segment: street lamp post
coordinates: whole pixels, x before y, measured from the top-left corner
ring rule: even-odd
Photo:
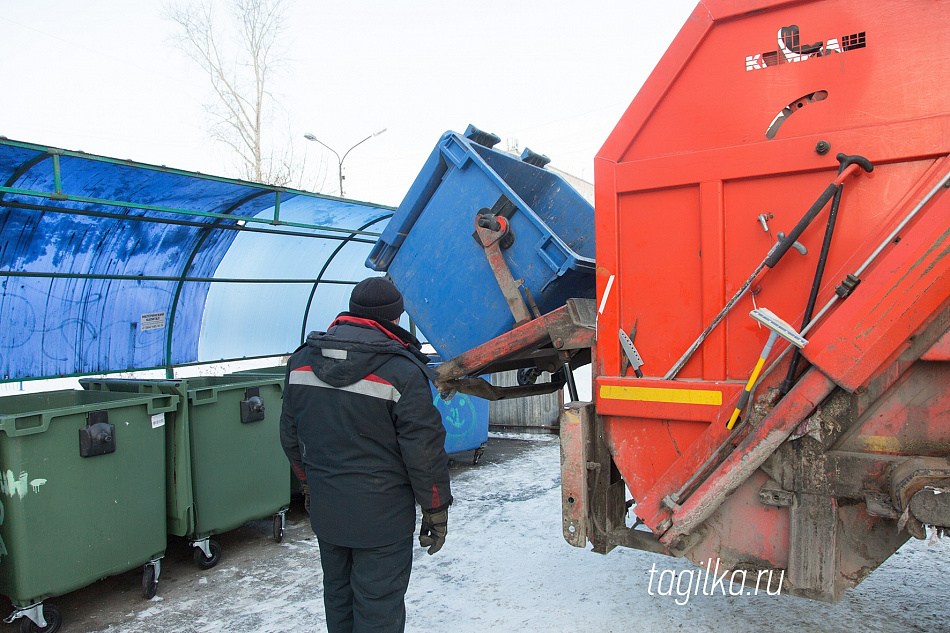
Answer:
[[[384,128],[361,140],[347,150],[342,157],[332,148],[327,145],[310,133],[305,133],[304,138],[318,143],[333,153],[336,157],[338,161],[338,167],[340,198],[344,197],[343,180],[344,182],[343,167],[343,163],[348,154],[359,145],[372,138],[380,135],[388,129]]]

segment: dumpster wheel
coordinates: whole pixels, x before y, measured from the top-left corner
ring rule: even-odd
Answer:
[[[159,571],[156,563],[152,563],[150,562],[144,566],[142,582],[143,592],[143,596],[146,600],[150,600],[157,594],[158,584],[159,584],[158,575]]]
[[[43,609],[42,614],[46,621],[46,626],[41,628],[37,624],[27,617],[22,617],[20,628],[21,633],[54,633],[59,630],[63,622],[62,615],[58,607],[53,604],[47,602],[42,605]]]
[[[221,553],[221,547],[215,540],[208,540],[208,547],[210,551],[210,556],[206,556],[201,547],[195,546],[193,557],[195,564],[202,569],[211,569],[220,561]]]
[[[276,543],[281,543],[283,539],[285,524],[285,517],[286,511],[282,511],[274,515],[273,520],[273,537]]]

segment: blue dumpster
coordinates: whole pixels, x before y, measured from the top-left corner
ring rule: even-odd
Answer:
[[[516,238],[502,253],[514,279],[523,279],[542,314],[561,307],[569,297],[594,298],[594,208],[562,178],[544,168],[490,147],[498,138],[469,127],[465,135],[449,132],[443,135],[368,258],[367,267],[386,272],[403,294],[408,314],[443,358],[452,358],[511,330],[515,322],[482,247],[473,236],[477,214],[486,213],[507,197],[509,221]]]
[[[448,455],[473,450],[477,451],[474,460],[476,464],[487,442],[489,422],[489,404],[487,400],[464,394],[458,393],[449,401],[443,400],[433,386],[433,402],[442,416],[443,425],[446,431],[445,450]]]

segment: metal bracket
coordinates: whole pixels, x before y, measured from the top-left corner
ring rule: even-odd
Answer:
[[[150,561],[145,565],[152,566],[155,570],[155,576],[154,578],[156,582],[158,581],[161,573],[161,559],[155,559]]]
[[[40,629],[46,628],[47,624],[44,615],[42,602],[23,608],[15,608],[13,612],[3,620],[5,623],[9,624],[22,617],[26,617],[34,623]]]
[[[197,548],[201,550],[207,559],[213,558],[209,543],[211,537],[206,537],[206,538],[195,541],[191,543],[192,546]]]
[[[585,547],[589,540],[594,552],[605,554],[621,543],[613,535],[625,528],[624,521],[626,512],[625,485],[605,443],[602,420],[596,415],[593,403],[572,402],[562,409],[559,424],[561,437],[562,529],[565,540],[574,547]]]
[[[779,507],[791,507],[795,496],[793,492],[782,489],[778,483],[772,480],[768,480],[759,490],[759,499],[762,504]]]
[[[484,251],[495,278],[513,316],[517,327],[531,320],[532,316],[519,290],[524,283],[523,279],[515,280],[509,268],[502,252],[505,238],[511,236],[509,220],[503,216],[497,215],[479,214],[476,219],[476,236]]]

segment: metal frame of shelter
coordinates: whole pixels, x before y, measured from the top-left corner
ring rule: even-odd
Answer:
[[[301,336],[261,355],[247,356],[236,349],[234,359],[285,354],[304,339],[319,286],[350,286],[370,272],[361,267],[365,255],[345,256],[348,245],[368,250],[380,233],[370,230],[391,218],[393,208],[278,187],[9,140],[0,138],[0,321],[0,382],[163,368],[170,377],[175,367],[229,359],[198,359],[198,337],[207,324],[202,324],[211,285],[230,284],[254,306],[255,287],[284,288],[279,304],[299,306]],[[253,309],[244,318],[264,321],[264,330],[297,331],[288,324],[293,309],[276,313],[272,322]],[[247,270],[244,275],[220,275],[219,267],[227,256],[233,261],[227,270]],[[310,261],[325,256],[318,274],[312,275]],[[229,322],[222,330],[240,328],[238,322]],[[240,253],[228,253],[240,244]]]

